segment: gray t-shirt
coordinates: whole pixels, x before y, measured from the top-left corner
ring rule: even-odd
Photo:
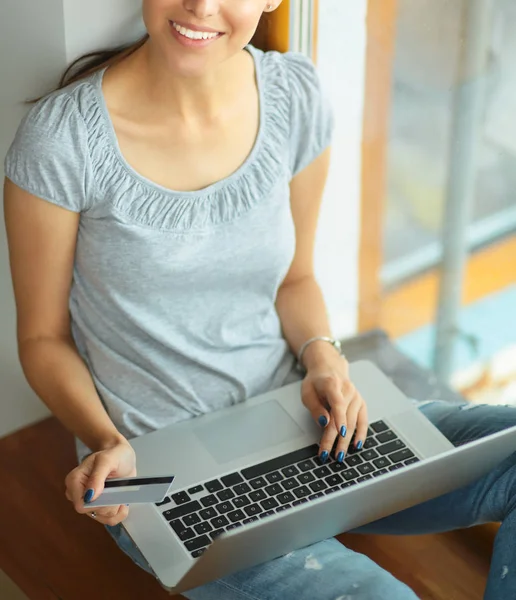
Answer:
[[[74,340],[91,373],[101,399],[118,430],[129,439],[175,422],[238,403],[295,379],[295,359],[285,341],[275,306],[277,291],[290,266],[295,253],[295,230],[290,208],[289,181],[330,145],[332,115],[312,63],[300,53],[267,53],[248,47],[255,61],[261,108],[259,134],[247,161],[230,176],[197,192],[178,192],[162,187],[138,174],[122,156],[101,90],[103,71],[46,97],[31,109],[22,122],[5,161],[5,173],[18,187],[80,215],[72,288],[69,303]],[[87,451],[79,444],[79,457]]]

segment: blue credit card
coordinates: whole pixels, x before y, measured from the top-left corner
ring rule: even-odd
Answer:
[[[122,505],[123,504],[131,504],[152,503],[161,502],[170,492],[175,476],[164,476],[138,477],[128,478],[119,478],[106,480],[104,490],[96,500],[84,505],[84,508]]]

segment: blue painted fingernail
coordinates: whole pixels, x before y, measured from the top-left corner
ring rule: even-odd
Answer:
[[[340,429],[340,435],[343,437],[345,437],[347,430],[346,426],[344,424]]]
[[[85,503],[89,503],[92,499],[95,493],[93,489],[88,489],[84,497],[84,501]]]
[[[356,448],[359,450],[361,450],[363,445],[363,443],[361,439],[356,445]]]
[[[340,451],[337,456],[337,462],[342,463],[344,459],[345,455],[343,451]]]
[[[329,455],[328,451],[323,451],[321,455],[320,456],[320,460],[323,464],[324,463],[328,460]]]
[[[319,423],[321,427],[326,427],[328,423],[328,419],[323,415],[321,415],[318,420]]]

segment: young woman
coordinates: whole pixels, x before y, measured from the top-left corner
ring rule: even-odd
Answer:
[[[238,402],[301,377],[295,368],[298,351],[305,370],[301,400],[321,427],[320,455],[324,459],[338,438],[337,457],[342,461],[354,432],[357,445],[365,440],[368,409],[348,377],[347,360],[324,337],[331,337],[323,297],[314,277],[312,256],[317,219],[329,162],[331,115],[312,64],[299,54],[264,53],[249,44],[263,14],[275,10],[281,0],[142,0],[147,36],[127,50],[95,57],[57,90],[38,102],[23,121],[6,159],[5,212],[18,319],[19,356],[29,384],[77,439],[80,464],[66,478],[66,493],[77,511],[105,525],[123,549],[146,570],[150,568],[119,525],[129,513],[126,506],[83,511],[82,502],[98,496],[107,477],[135,475],[137,465],[128,438]],[[186,593],[189,599],[405,599],[416,598],[412,591],[367,559],[332,539]],[[516,598],[516,570],[513,563],[516,528],[515,457],[511,457],[485,478],[471,486],[360,529],[361,531],[406,534],[447,530],[488,521],[503,521],[496,543],[486,599]],[[420,408],[456,445],[516,424],[516,411],[503,407],[481,407],[471,410],[434,401]]]

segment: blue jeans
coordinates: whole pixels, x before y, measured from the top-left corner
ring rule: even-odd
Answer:
[[[411,590],[365,556],[348,549],[339,542],[332,538],[263,564],[205,585],[183,594],[189,600],[314,600],[383,600],[387,598],[395,600],[413,600],[417,598]],[[485,594],[485,600],[505,600],[516,597],[516,566],[513,562],[516,551],[516,452],[482,479],[466,487],[359,528],[358,533],[401,535],[434,533],[452,530],[490,522],[503,522],[496,537],[489,577]],[[516,425],[516,408],[502,406],[456,405],[438,401],[418,404],[420,409],[454,445],[458,446],[504,429]],[[151,572],[144,558],[122,528],[118,526],[107,528],[119,545],[139,566]]]

